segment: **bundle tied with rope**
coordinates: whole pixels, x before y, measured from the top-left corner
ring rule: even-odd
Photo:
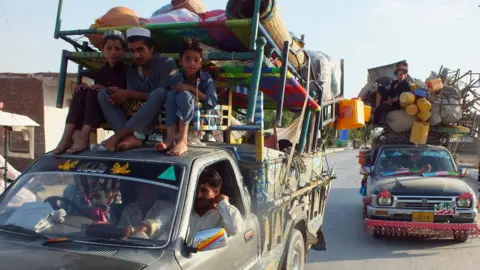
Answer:
[[[285,26],[281,17],[280,16],[276,0],[261,0],[260,13],[260,22],[280,50],[284,49],[283,48],[284,41],[289,41],[292,49],[295,54],[290,54],[288,60],[297,71],[300,70],[301,65],[305,64],[306,58],[302,45],[298,40],[294,40]],[[255,0],[229,0],[226,9],[226,14],[228,19],[252,19],[254,14]]]

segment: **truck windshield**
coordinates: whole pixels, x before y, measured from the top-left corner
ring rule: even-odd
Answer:
[[[77,240],[131,246],[164,247],[168,243],[177,203],[177,198],[184,169],[181,165],[162,163],[51,159],[35,166],[20,177],[17,183],[0,197],[0,228],[15,227],[32,231],[47,238],[66,238],[73,241]]]
[[[407,149],[383,149],[381,152],[376,163],[375,173],[382,175],[389,173],[401,172],[406,173],[420,173],[425,172],[430,173],[447,171],[448,172],[455,172],[455,167],[452,158],[448,151],[444,150]]]

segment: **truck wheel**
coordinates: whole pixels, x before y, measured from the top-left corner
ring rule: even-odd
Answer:
[[[303,237],[300,231],[296,229],[294,229],[287,248],[287,253],[284,260],[282,270],[303,270],[305,263],[305,245]]]
[[[454,234],[454,239],[457,243],[458,242],[462,243],[467,241],[469,236],[467,233],[462,233],[460,234]]]

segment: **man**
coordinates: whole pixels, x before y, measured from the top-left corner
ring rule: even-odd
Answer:
[[[151,184],[141,183],[139,182],[136,184],[137,188],[137,195],[138,201],[127,206],[123,210],[119,224],[121,226],[127,226],[125,229],[124,236],[127,237],[133,236],[154,239],[166,240],[167,239],[174,213],[175,206],[172,202],[157,199],[158,196],[162,195],[160,191],[161,187]]]
[[[110,151],[120,150],[142,146],[142,141],[135,136],[134,132],[147,135],[153,132],[161,109],[165,100],[166,88],[172,75],[176,73],[177,69],[176,63],[172,58],[154,55],[154,42],[148,29],[142,28],[132,28],[127,30],[127,37],[128,47],[133,56],[133,60],[134,64],[129,68],[127,76],[127,90],[114,87],[100,91],[98,97],[103,112],[108,123],[115,132],[115,134],[104,142],[104,146]]]
[[[217,227],[223,227],[229,236],[233,236],[237,234],[243,226],[243,219],[238,209],[229,203],[228,197],[220,193],[222,185],[222,180],[218,172],[212,170],[207,168],[201,173],[198,184],[194,206],[194,210],[190,216],[189,235],[190,240],[200,231]]]
[[[408,63],[406,61],[402,61],[396,64],[396,66],[397,69],[403,69],[407,71],[407,80],[409,83],[413,83],[415,82],[413,78],[408,74]]]

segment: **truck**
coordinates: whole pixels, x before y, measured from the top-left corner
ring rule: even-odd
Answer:
[[[276,269],[303,269],[309,249],[326,251],[326,243],[322,228],[326,204],[332,181],[335,177],[334,169],[328,166],[322,137],[326,126],[335,121],[336,100],[325,102],[323,91],[310,93],[311,76],[303,77],[289,62],[289,55],[295,56],[303,50],[293,51],[287,39],[282,49],[274,42],[259,20],[261,0],[252,0],[253,16],[249,19],[223,21],[206,23],[147,24],[142,26],[150,30],[167,51],[158,53],[178,57],[178,44],[184,36],[200,37],[201,41],[210,46],[216,46],[214,33],[225,32],[236,37],[236,50],[206,51],[204,59],[216,64],[207,66],[203,70],[211,73],[223,95],[219,95],[219,105],[215,108],[220,114],[211,115],[199,105],[196,111],[196,122],[191,125],[191,130],[221,133],[223,140],[214,142],[202,141],[202,145],[190,147],[185,155],[174,157],[155,151],[153,147],[160,136],[149,136],[142,148],[117,152],[106,151],[101,145],[92,144],[90,149],[74,155],[48,153],[37,160],[0,196],[0,238],[4,260],[15,261],[18,268],[51,267],[70,269]],[[221,226],[201,230],[191,236],[190,223],[195,215],[194,205],[199,187],[198,182],[200,176],[205,170],[218,172],[222,180],[220,193],[224,195],[228,203],[240,212],[243,221],[236,232],[230,234]],[[62,51],[57,107],[62,107],[64,102],[64,84],[68,61],[79,65],[78,82],[103,63],[102,55],[87,43],[79,44],[71,35],[98,35],[109,29],[126,30],[133,26],[123,26],[74,30],[61,30],[61,14],[63,1],[59,0],[55,37],[72,44],[76,51]],[[296,137],[286,149],[264,146],[264,114],[267,109],[276,110],[275,127],[281,127],[283,108],[296,112],[301,124],[296,129]],[[142,218],[152,215],[154,210],[164,217],[162,224],[131,235],[128,220],[134,217]],[[255,140],[238,140],[233,138],[233,132],[243,132]],[[227,66],[233,60],[238,62],[245,61],[249,66]],[[233,122],[234,113],[243,117],[244,123]],[[272,66],[267,59],[275,59],[279,67]],[[160,119],[158,134],[166,127]],[[308,59],[304,67],[310,75],[310,63]],[[145,204],[157,208],[144,209]],[[125,61],[132,61],[127,54]]]

